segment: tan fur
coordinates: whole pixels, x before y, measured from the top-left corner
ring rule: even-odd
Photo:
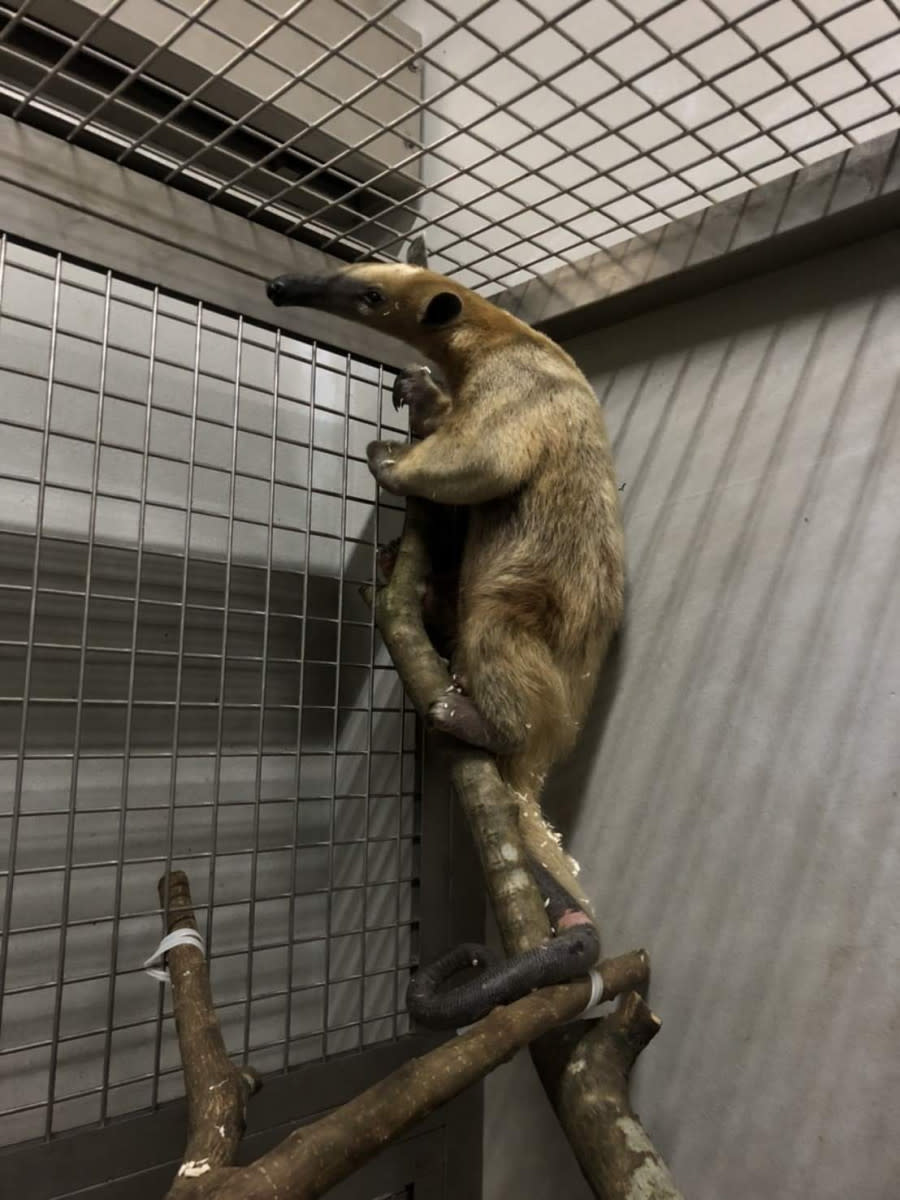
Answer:
[[[380,484],[394,493],[420,496],[442,504],[472,506],[460,577],[458,642],[455,663],[480,714],[514,749],[499,761],[501,772],[520,797],[523,836],[530,851],[584,902],[571,865],[542,816],[538,799],[547,770],[571,749],[584,718],[609,641],[621,619],[623,603],[623,542],[617,489],[601,406],[573,360],[555,343],[477,295],[425,269],[403,265],[364,264],[340,273],[379,288],[386,299],[380,311],[368,311],[350,299],[340,315],[351,316],[415,346],[440,369],[448,388],[434,408],[441,416],[429,426],[430,436],[416,444],[376,444],[369,448],[369,464]],[[437,296],[439,311],[460,309],[443,323],[425,324]]]

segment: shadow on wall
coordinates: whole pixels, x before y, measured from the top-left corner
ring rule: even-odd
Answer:
[[[129,698],[133,699],[131,747],[136,754],[170,751],[178,707],[178,752],[226,750],[230,753],[289,752],[296,746],[298,706],[304,703],[303,750],[327,750],[333,741],[334,705],[337,700],[339,736],[353,708],[368,709],[372,656],[371,616],[357,589],[372,578],[373,544],[348,545],[343,577],[309,573],[305,619],[303,573],[273,569],[268,580],[265,566],[251,562],[224,563],[198,557],[189,560],[184,606],[181,602],[184,564],[179,556],[145,550],[139,568],[136,549],[95,544],[92,557],[79,748],[85,755],[123,752]],[[26,754],[63,753],[74,748],[88,557],[87,543],[46,537],[42,541],[30,684]],[[32,534],[0,533],[0,587],[0,655],[8,700],[0,706],[0,754],[16,754],[24,689],[35,540]],[[400,687],[391,683],[386,669],[378,672],[374,705],[398,704]],[[218,728],[220,699],[224,707],[221,734]],[[264,700],[265,719],[259,732],[259,712]],[[132,646],[136,655],[133,681],[130,662]],[[367,531],[374,538],[374,510]]]
[[[900,717],[900,534],[900,239],[893,234],[621,325],[605,348],[601,336],[570,345],[605,403],[621,482],[628,540],[630,594],[627,624],[575,755],[553,777],[549,807],[561,818],[599,910],[608,954],[646,944],[654,962],[653,1000],[665,1023],[662,1035],[642,1060],[637,1103],[642,1117],[692,1200],[758,1197],[882,1200],[895,1189],[900,1153],[890,1132],[896,1121],[900,1063],[886,1050],[900,1017],[897,1000],[900,959],[900,781],[896,731]],[[527,1187],[489,1111],[488,1196],[551,1196],[559,1186]],[[516,1143],[545,1137],[536,1108],[517,1125]],[[516,1101],[501,1075],[490,1092],[507,1114]]]
[[[0,1145],[42,1133],[63,903],[68,913],[62,996],[64,1043],[59,1055],[54,1130],[97,1120],[110,973],[116,978],[109,1102],[115,1116],[152,1102],[158,994],[139,966],[160,935],[155,886],[167,851],[189,871],[200,917],[214,948],[220,1017],[230,1053],[240,1054],[247,1035],[263,1071],[358,1047],[364,1013],[366,1042],[394,1037],[398,973],[412,957],[413,879],[416,875],[414,723],[402,713],[399,685],[380,647],[373,665],[371,618],[356,589],[371,576],[372,545],[348,546],[343,580],[310,574],[304,624],[302,574],[274,570],[268,587],[260,564],[233,563],[227,586],[225,563],[190,559],[185,605],[181,604],[183,558],[147,551],[141,564],[140,602],[135,613],[138,557],[134,549],[96,544],[91,565],[89,620],[83,637],[87,545],[45,536],[41,556],[11,914],[4,1033],[8,1053],[0,1061],[0,1087],[14,1079],[17,1110],[0,1120]],[[5,687],[0,706],[0,860],[10,851],[35,544],[33,535],[0,533],[0,653]],[[159,1096],[180,1095],[182,1073],[167,1029]],[[254,1002],[247,1032],[248,940],[252,947]],[[267,605],[269,610],[264,720],[260,708]],[[76,714],[83,642],[82,712],[79,729]],[[288,1005],[293,1041],[284,1046]],[[177,655],[183,613],[184,655]],[[343,621],[335,620],[343,586]]]
[[[346,872],[326,851],[331,838],[357,843],[365,829],[374,837],[394,838],[401,796],[413,794],[412,719],[403,717],[401,687],[372,629],[371,615],[358,593],[359,582],[372,580],[372,544],[348,546],[343,579],[301,574],[249,564],[190,559],[182,606],[183,559],[147,551],[140,562],[134,549],[97,544],[92,553],[86,637],[84,626],[87,545],[44,537],[41,548],[22,773],[21,819],[17,833],[17,923],[31,925],[56,901],[44,872],[72,863],[146,862],[133,911],[151,910],[158,864],[171,836],[172,853],[193,858],[197,895],[203,903],[208,854],[249,854],[255,844],[284,850],[297,840],[306,847],[295,867],[304,889],[356,880],[360,864],[349,849]],[[12,810],[24,694],[35,539],[31,535],[0,534],[0,656],[5,689],[0,708],[0,816]],[[269,873],[290,883],[289,853]],[[66,833],[71,787],[79,817]],[[0,848],[8,846],[9,822],[0,825]],[[128,812],[124,845],[120,846],[122,814]],[[374,540],[375,510],[368,524]],[[255,832],[257,801],[263,802]]]

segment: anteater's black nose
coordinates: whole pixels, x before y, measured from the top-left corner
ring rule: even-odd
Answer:
[[[284,279],[280,277],[269,281],[266,287],[266,292],[269,299],[276,306],[282,304],[286,291]]]

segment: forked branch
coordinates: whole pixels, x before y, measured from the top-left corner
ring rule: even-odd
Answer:
[[[493,1013],[460,1035],[406,1064],[315,1123],[302,1126],[248,1167],[233,1167],[244,1128],[247,1101],[259,1084],[254,1071],[236,1067],[229,1061],[215,1013],[206,958],[194,944],[175,945],[168,953],[174,1012],[186,1085],[189,1129],[184,1159],[167,1200],[312,1200],[328,1191],[423,1117],[461,1092],[541,1034],[578,1015],[587,1003],[589,988],[585,982],[543,989]],[[196,926],[187,876],[178,870],[160,880],[159,889],[166,912],[166,931]],[[607,963],[608,990],[614,995],[643,975],[644,963],[632,955]]]

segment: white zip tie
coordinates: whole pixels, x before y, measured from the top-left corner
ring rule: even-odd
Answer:
[[[591,993],[588,1001],[581,1013],[574,1017],[568,1022],[597,1019],[601,1014],[600,1008],[604,987],[604,982],[600,971],[595,968],[590,971],[588,975],[591,983]]]
[[[205,941],[198,931],[188,928],[182,928],[165,936],[159,944],[155,952],[144,962],[143,967],[146,973],[153,978],[165,983],[170,983],[169,970],[152,965],[163,960],[168,951],[179,945],[191,945],[198,949],[205,956]]]
[[[577,1021],[597,1019],[602,1015],[601,1006],[601,1000],[604,988],[604,982],[599,969],[593,969],[587,974],[591,984],[591,990],[588,1001],[583,1010],[578,1014],[570,1018],[566,1023],[572,1023]],[[456,1029],[457,1036],[462,1035],[473,1027],[473,1023]]]

